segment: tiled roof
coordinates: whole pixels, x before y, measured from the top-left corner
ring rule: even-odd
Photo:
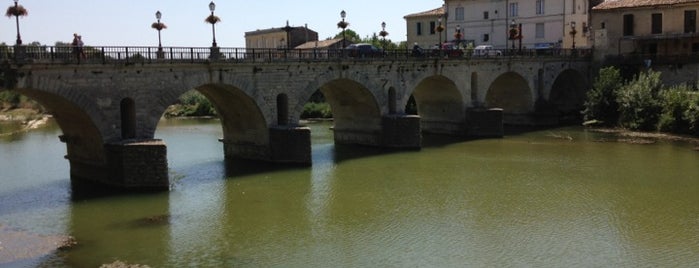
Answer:
[[[427,11],[411,14],[404,16],[404,18],[420,17],[427,16],[440,16],[445,14],[445,10],[444,7],[440,7],[435,9]]]
[[[592,10],[606,10],[624,8],[644,7],[662,5],[671,5],[680,4],[695,3],[699,3],[699,0],[607,0],[596,6]]]
[[[335,39],[324,40],[314,41],[310,41],[308,42],[295,47],[295,49],[304,49],[323,48],[327,48],[337,43],[342,41],[342,38],[337,38]]]

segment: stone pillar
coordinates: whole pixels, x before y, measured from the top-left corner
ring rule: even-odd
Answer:
[[[421,148],[421,143],[422,139],[421,132],[420,117],[415,115],[387,115],[382,118],[382,146],[396,148],[404,148],[417,149]]]
[[[279,126],[270,128],[270,161],[278,163],[284,163],[303,164],[308,165],[312,164],[311,147],[311,141],[310,128],[306,127],[282,126]]]
[[[105,184],[112,185],[117,187],[138,190],[168,190],[169,188],[167,153],[166,145],[160,140],[142,140],[140,141],[128,141],[120,143],[114,143],[105,145],[105,151],[107,155],[107,169],[110,173],[107,177],[108,181],[100,182]]]
[[[475,108],[467,110],[467,135],[477,137],[504,137],[503,109],[499,108]]]

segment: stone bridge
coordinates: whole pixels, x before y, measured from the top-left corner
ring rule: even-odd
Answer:
[[[223,132],[223,151],[227,159],[247,159],[282,163],[311,164],[310,130],[300,122],[300,116],[311,95],[320,90],[330,105],[334,116],[334,135],[336,143],[412,149],[421,148],[421,132],[464,136],[499,137],[503,135],[503,123],[524,124],[540,121],[535,117],[543,114],[555,116],[580,111],[591,72],[590,61],[584,57],[540,57],[465,58],[453,59],[436,58],[322,59],[297,59],[250,61],[212,60],[184,62],[158,60],[135,62],[91,63],[27,61],[22,64],[4,64],[5,84],[1,90],[11,90],[36,100],[51,113],[62,130],[61,141],[65,142],[73,180],[88,181],[122,188],[165,189],[169,188],[166,145],[153,137],[158,123],[168,106],[176,102],[181,95],[192,89],[199,91],[211,101],[220,116]],[[412,95],[417,105],[418,115],[408,115],[404,110]]]

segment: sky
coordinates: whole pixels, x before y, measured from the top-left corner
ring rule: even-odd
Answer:
[[[150,27],[156,21],[155,14],[159,10],[162,14],[161,21],[168,27],[161,32],[163,46],[186,47],[210,47],[212,42],[212,28],[204,20],[210,13],[208,5],[211,0],[19,0],[19,4],[24,6],[28,12],[28,16],[20,17],[20,34],[24,44],[37,41],[45,45],[54,45],[56,41],[71,42],[73,33],[81,34],[86,46],[158,46],[158,32]],[[216,40],[219,47],[245,47],[244,33],[254,30],[285,26],[287,19],[291,26],[303,26],[307,24],[310,30],[317,31],[321,40],[334,36],[342,30],[337,27],[342,9],[347,12],[346,21],[350,23],[348,28],[365,37],[381,31],[381,22],[386,21],[387,38],[396,42],[406,40],[406,24],[403,16],[437,8],[443,4],[443,0],[350,0],[346,1],[326,0],[299,1],[281,0],[215,0],[216,6],[215,14],[221,18],[221,22],[216,24]],[[16,36],[15,18],[2,17],[0,21],[0,43],[15,44]],[[15,3],[11,0],[4,0],[6,6],[3,10]]]

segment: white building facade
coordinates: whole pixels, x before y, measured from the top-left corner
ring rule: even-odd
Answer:
[[[499,49],[511,49],[514,45],[516,49],[553,47],[562,48],[589,48],[591,43],[591,34],[588,14],[590,9],[588,0],[445,0],[447,22],[446,27],[451,38],[460,29],[463,35],[463,39],[472,42],[476,45],[491,45]],[[512,38],[511,28],[517,29],[517,34]]]

